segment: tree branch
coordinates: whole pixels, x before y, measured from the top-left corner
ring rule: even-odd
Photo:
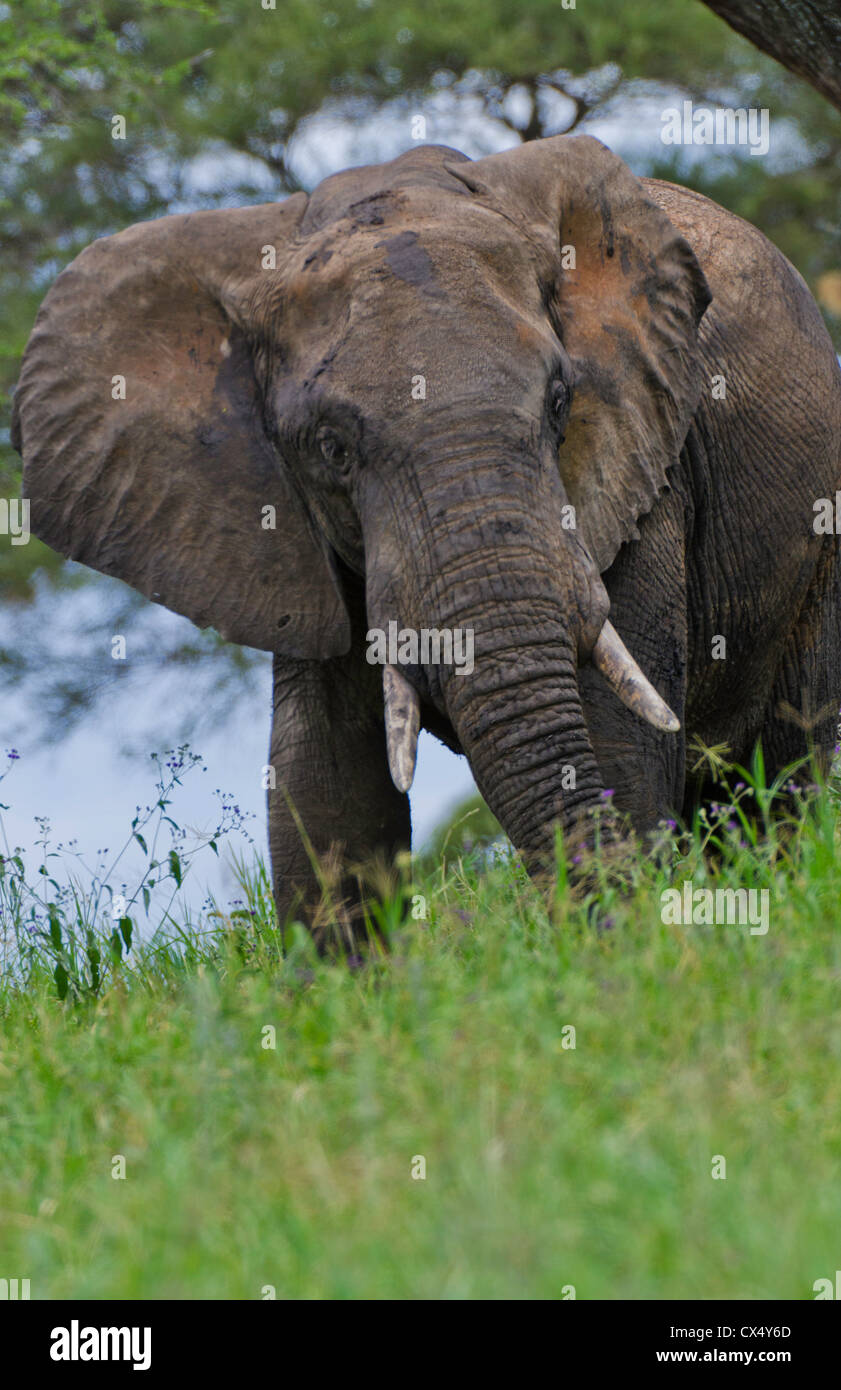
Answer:
[[[706,5],[761,50],[775,59],[792,72],[804,78],[835,106],[841,110],[841,0],[702,0]]]

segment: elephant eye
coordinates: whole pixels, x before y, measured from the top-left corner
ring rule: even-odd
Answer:
[[[556,425],[563,427],[568,417],[571,401],[571,391],[563,379],[558,378],[551,384],[549,401],[551,414]],[[561,433],[560,442],[564,443],[564,437]]]
[[[553,414],[561,420],[565,417],[569,407],[570,399],[570,393],[566,383],[561,379],[556,379],[553,383],[551,389],[551,403]]]
[[[324,425],[317,430],[316,440],[323,459],[334,467],[344,468],[348,460],[347,451],[344,443],[336,431]]]

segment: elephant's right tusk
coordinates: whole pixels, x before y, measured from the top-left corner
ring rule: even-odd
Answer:
[[[606,620],[591,653],[591,660],[624,704],[635,713],[646,720],[656,729],[666,732],[677,732],[680,728],[680,722],[643,674],[610,622]]]
[[[420,721],[420,702],[417,692],[398,669],[391,665],[385,665],[383,673],[383,684],[387,749],[390,773],[395,786],[401,792],[407,793],[412,785],[415,769]]]

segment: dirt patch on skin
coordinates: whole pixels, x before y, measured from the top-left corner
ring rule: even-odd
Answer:
[[[385,248],[389,268],[395,277],[419,289],[433,297],[442,298],[446,297],[437,283],[433,264],[427,252],[420,244],[418,234],[411,230],[406,230],[396,235],[377,243],[377,247]]]

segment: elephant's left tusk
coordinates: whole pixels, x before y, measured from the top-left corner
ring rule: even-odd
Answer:
[[[643,674],[610,622],[606,620],[591,653],[591,660],[626,706],[660,731],[676,733],[680,728],[680,722]]]
[[[386,664],[383,673],[383,685],[387,749],[390,773],[395,786],[400,792],[407,793],[411,787],[415,769],[420,721],[420,702],[417,692],[396,667]]]

